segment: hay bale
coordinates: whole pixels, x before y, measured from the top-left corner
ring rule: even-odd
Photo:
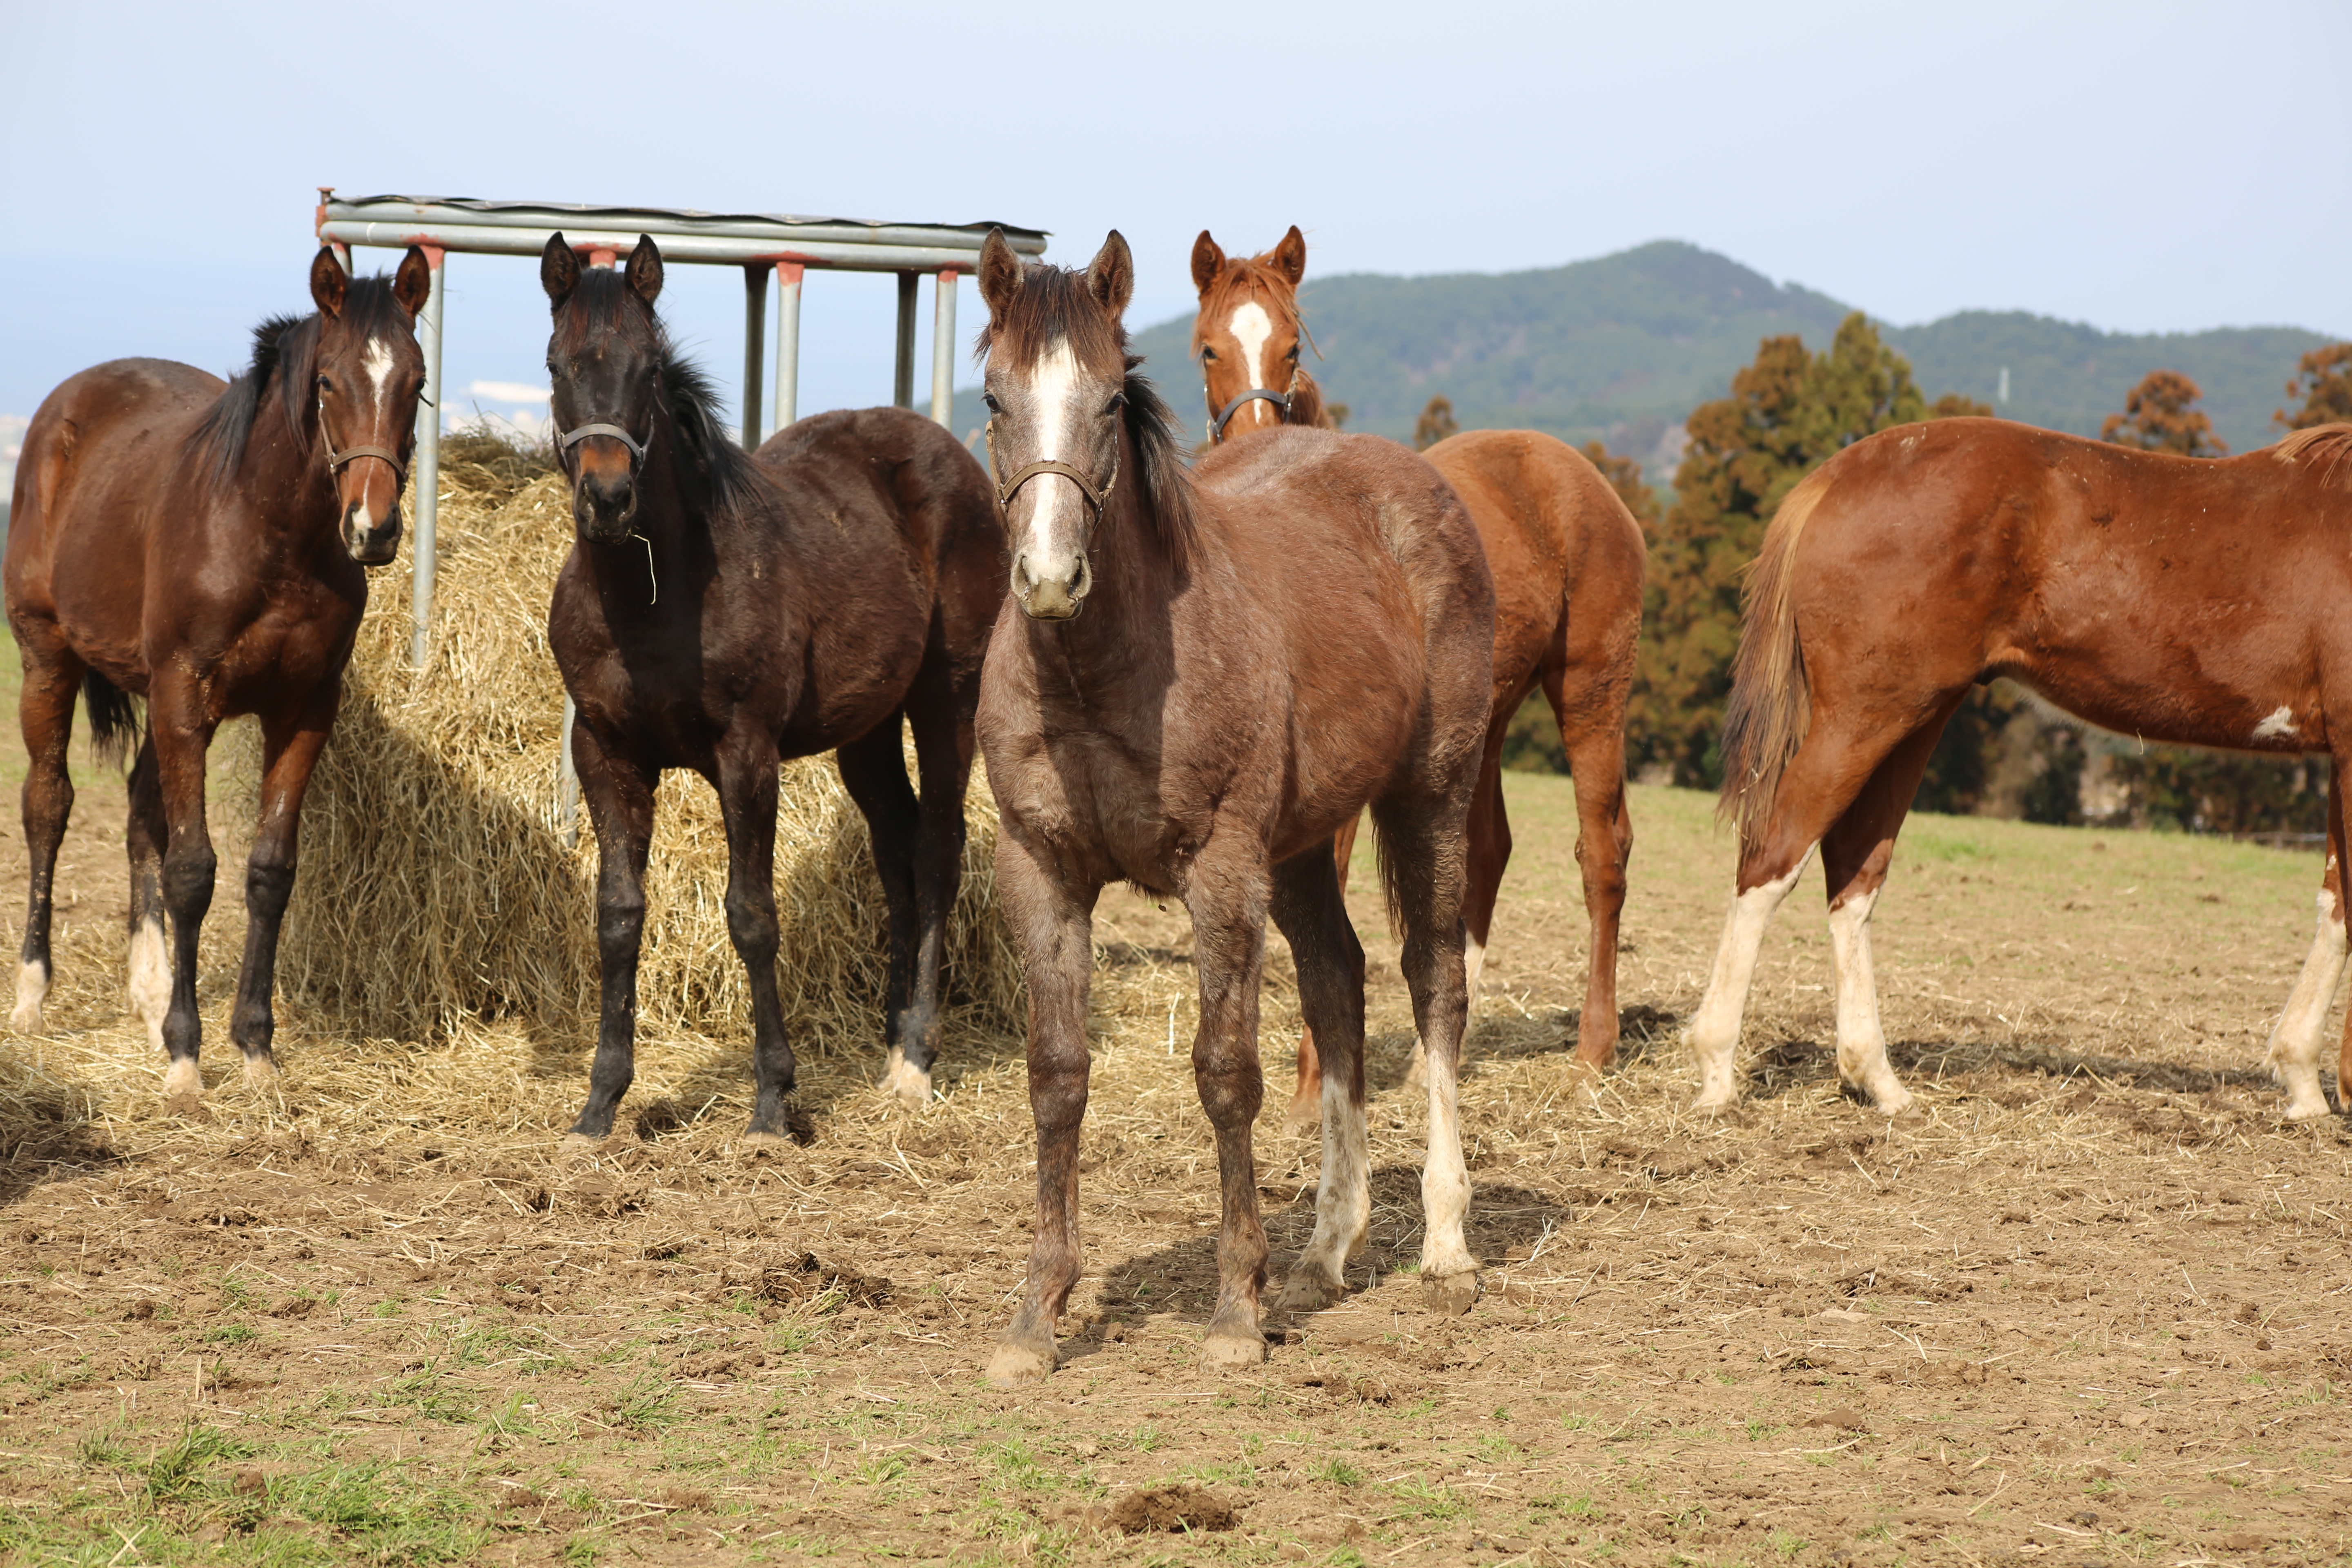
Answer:
[[[299,874],[285,927],[278,984],[288,1001],[330,1013],[347,1033],[415,1039],[446,1037],[502,1018],[583,1044],[595,1025],[597,970],[593,921],[596,850],[583,806],[575,842],[558,808],[562,688],[546,641],[546,606],[572,536],[568,493],[560,475],[466,447],[444,470],[434,643],[426,668],[410,669],[410,574],[404,563],[375,574],[335,733],[305,801]],[[782,766],[776,864],[782,997],[795,1048],[879,1050],[887,958],[884,901],[863,824],[827,755]],[[641,1027],[741,1039],[749,1035],[749,989],[726,930],[726,845],[716,794],[696,775],[673,772],[659,785],[638,994]],[[966,804],[969,843],[948,958],[951,1021],[999,1032],[1020,1027],[1020,970],[992,895],[993,805],[977,768]]]

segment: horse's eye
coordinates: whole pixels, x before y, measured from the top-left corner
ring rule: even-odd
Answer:
[[[1217,355],[1213,348],[1204,347],[1202,352],[1202,359],[1204,363],[1216,361]]]
[[[1001,405],[992,394],[983,394],[983,404],[992,414],[1002,412]]]
[[[1102,410],[1102,415],[1107,417],[1116,414],[1127,402],[1122,391],[1112,395]]]
[[[1286,357],[1288,362],[1296,363],[1299,357],[1299,348],[1295,343],[1289,350]]]
[[[325,374],[321,374],[317,377],[316,384],[319,391],[323,394],[333,391],[333,384],[331,379]]]

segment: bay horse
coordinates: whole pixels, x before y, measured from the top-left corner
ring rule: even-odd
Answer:
[[[1639,523],[1590,459],[1561,441],[1538,432],[1478,430],[1449,437],[1423,454],[1460,495],[1481,537],[1496,586],[1494,679],[1482,763],[1467,826],[1467,978],[1474,998],[1512,840],[1501,785],[1501,754],[1510,720],[1538,686],[1553,711],[1571,768],[1580,822],[1577,851],[1590,926],[1589,973],[1574,1060],[1597,1070],[1612,1064],[1619,1034],[1616,987],[1618,934],[1633,833],[1625,794],[1623,735],[1645,578],[1646,549]],[[1294,225],[1272,250],[1249,258],[1228,258],[1206,229],[1195,242],[1191,265],[1200,300],[1192,343],[1202,366],[1213,441],[1286,424],[1329,426],[1319,386],[1299,363],[1306,330],[1296,295],[1306,270],[1306,241]],[[1294,1127],[1312,1121],[1320,1097],[1317,1051],[1311,1028],[1301,1032],[1297,1087],[1287,1119]],[[1350,818],[1332,846],[1344,888],[1358,826]],[[1408,1082],[1421,1079],[1423,1055],[1417,1047]]]
[[[2333,758],[2328,848],[2315,939],[2265,1058],[2285,1089],[2290,1119],[2327,1111],[2315,1067],[2321,1029],[2347,959],[2345,772],[2352,766],[2352,638],[2341,609],[2352,588],[2352,424],[2309,427],[2264,450],[2220,460],[2154,453],[1992,419],[1963,417],[1893,427],[1846,447],[1796,487],[1775,512],[1748,584],[1724,735],[1723,811],[1738,823],[1740,849],[1734,900],[1706,991],[1686,1036],[1701,1072],[1700,1108],[1727,1106],[1738,1094],[1733,1056],[1764,929],[1817,847],[1825,869],[1837,984],[1837,1056],[1842,1082],[1889,1115],[1913,1101],[1887,1063],[1867,931],[1902,823],[1943,726],[1974,684],[2005,675],[2092,724],[2157,742]],[[2347,1037],[2338,1086],[2352,1079],[2352,1037]]]
[[[981,466],[943,428],[907,410],[827,413],[795,422],[748,454],[725,436],[712,384],[672,346],[656,310],[665,268],[655,241],[641,235],[622,270],[586,268],[560,231],[542,249],[541,279],[553,316],[548,359],[558,451],[572,489],[575,540],[552,594],[549,642],[577,713],[569,742],[597,841],[601,1020],[587,1099],[569,1137],[579,1143],[604,1139],[634,1073],[636,976],[656,784],[663,769],[689,768],[712,784],[722,808],[729,853],[728,929],[751,989],[755,1098],[743,1146],[772,1146],[788,1134],[787,1102],[797,1070],[779,1005],[773,860],[781,760],[832,751],[846,790],[867,823],[889,918],[886,1085],[907,1108],[929,1102],[937,1049],[946,929],[958,891],[980,670],[1003,595],[997,510]],[[921,794],[908,783],[901,736],[912,726]]]
[[[129,998],[168,1061],[163,1088],[175,1107],[192,1110],[202,1091],[195,979],[200,930],[213,896],[216,865],[205,815],[205,757],[218,725],[233,716],[257,715],[264,742],[259,816],[246,878],[248,926],[230,1030],[251,1085],[275,1079],[273,990],[278,931],[294,880],[302,795],[331,731],[367,595],[365,567],[391,562],[402,531],[399,507],[425,373],[415,325],[431,280],[424,253],[412,246],[391,279],[348,279],[332,250],[321,247],[310,267],[313,315],[270,318],[256,329],[249,367],[229,383],[189,365],[150,359],[117,360],[74,375],[46,399],[26,432],[16,482],[5,563],[5,609],[23,660],[20,721],[30,764],[21,795],[31,883],[12,1029],[38,1035],[51,975],[53,871],[74,795],[67,764],[76,694],[83,695],[97,751],[118,758],[137,742],[129,784]]]
[[[1423,1273],[1432,1307],[1463,1312],[1476,1295],[1476,1266],[1462,1233],[1470,1192],[1458,1132],[1454,1072],[1465,1018],[1461,835],[1475,783],[1490,680],[1494,589],[1474,527],[1444,479],[1412,453],[1379,438],[1297,428],[1216,450],[1188,475],[1163,403],[1126,351],[1133,259],[1115,230],[1084,272],[1024,264],[992,230],[980,256],[990,449],[1012,552],[1011,588],[982,680],[978,731],[1001,815],[997,885],[1029,982],[1028,1081],[1038,1140],[1038,1222],[1022,1303],[987,1372],[1001,1388],[1038,1381],[1055,1367],[1055,1327],[1080,1269],[1076,1161],[1089,1074],[1087,1021],[1093,910],[1102,887],[1119,879],[1184,902],[1194,922],[1201,1016],[1192,1053],[1197,1089],[1216,1136],[1222,1201],[1218,1299],[1202,1351],[1207,1368],[1242,1368],[1264,1359],[1258,1305],[1267,1258],[1251,1147],[1263,1094],[1256,1038],[1265,921],[1270,913],[1297,954],[1301,1002],[1325,1053],[1323,1156],[1314,1234],[1288,1272],[1280,1306],[1312,1310],[1334,1302],[1370,1218],[1363,1071],[1364,957],[1347,917],[1328,843],[1369,803],[1391,909],[1403,933],[1403,969],[1431,1064]]]

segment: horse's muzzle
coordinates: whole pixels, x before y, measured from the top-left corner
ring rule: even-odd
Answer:
[[[1034,620],[1063,620],[1076,617],[1091,587],[1091,566],[1085,553],[1075,554],[1059,570],[1050,566],[1041,571],[1033,566],[1031,555],[1024,552],[1014,563],[1012,585],[1014,595],[1025,614]]]
[[[395,557],[402,532],[402,516],[396,505],[383,523],[371,527],[365,524],[363,509],[354,508],[346,515],[343,531],[345,546],[352,559],[362,565],[378,566],[391,563]]]
[[[593,473],[583,475],[574,488],[574,520],[581,537],[595,543],[617,543],[630,537],[637,500],[632,478],[625,473],[609,479]]]

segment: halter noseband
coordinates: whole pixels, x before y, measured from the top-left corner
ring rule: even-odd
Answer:
[[[331,478],[339,472],[341,468],[360,458],[372,457],[385,462],[394,474],[396,480],[404,483],[406,464],[395,452],[376,446],[356,446],[338,451],[328,428],[321,396],[318,405],[318,427]]]
[[[996,490],[1001,510],[1007,509],[1021,488],[1033,479],[1046,475],[1060,475],[1075,484],[1088,503],[1097,521],[1114,489],[1118,474],[1118,457],[1115,447],[1110,476],[1098,489],[1080,468],[1052,458],[1034,461],[1018,470],[1009,481],[1000,480]],[[993,442],[993,418],[983,427],[992,479],[1000,470]]]
[[[1212,442],[1220,441],[1228,423],[1245,404],[1255,400],[1264,400],[1276,405],[1285,422],[1288,418],[1293,399],[1291,394],[1259,387],[1247,389],[1232,399],[1210,423],[1209,435]]]
[[[595,422],[579,426],[559,436],[558,451],[567,454],[579,443],[592,437],[600,436],[609,437],[622,443],[630,454],[633,468],[642,463],[647,444],[635,438],[624,427],[613,423]]]

